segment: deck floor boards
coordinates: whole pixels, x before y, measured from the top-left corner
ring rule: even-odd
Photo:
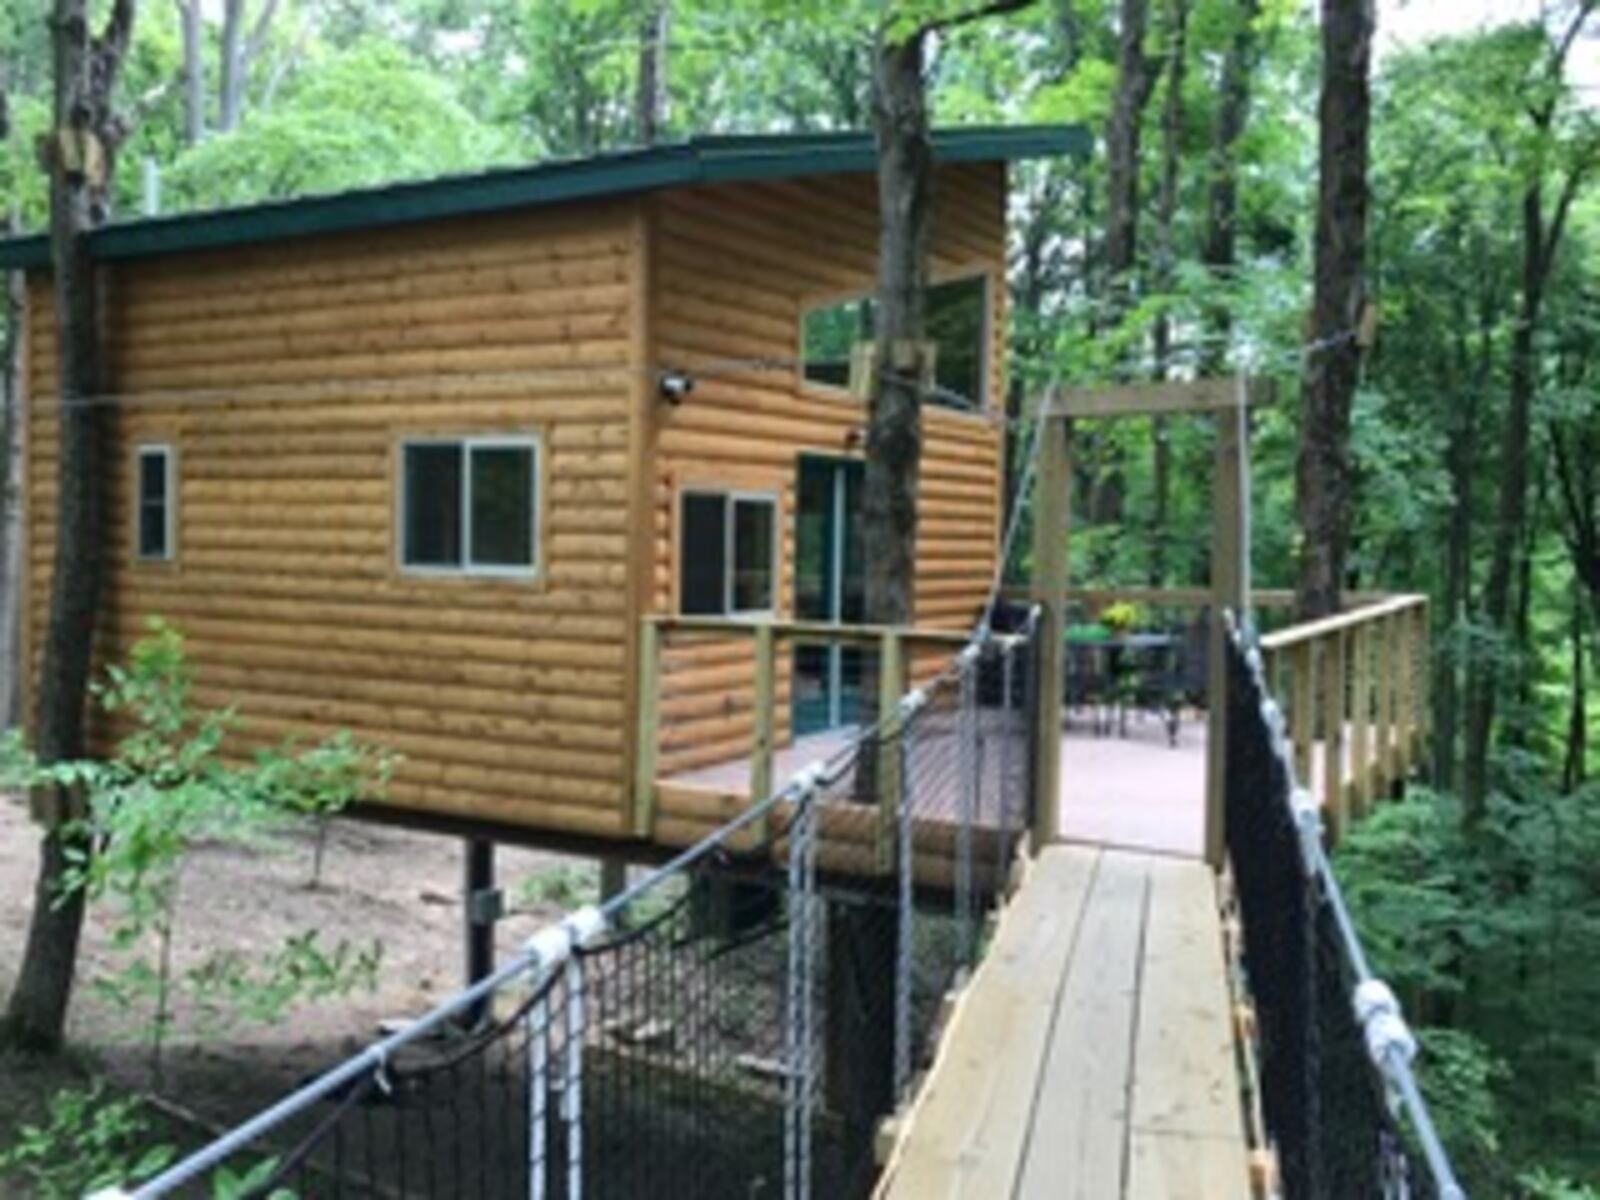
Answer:
[[[886,1199],[1082,1197],[1098,1200],[1202,1200],[1248,1195],[1247,1164],[1214,879],[1206,865],[1173,857],[1065,844],[1045,848],[1000,924],[994,943],[961,1002],[943,1048],[906,1125],[878,1194]]]

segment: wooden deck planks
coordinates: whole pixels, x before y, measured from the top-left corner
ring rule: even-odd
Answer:
[[[1147,861],[1138,855],[1106,851],[1103,855],[1057,1011],[1055,1028],[1044,1058],[1027,1149],[1016,1194],[1023,1200],[1100,1200],[1122,1194],[1132,1045],[1148,887]]]
[[[1200,863],[1088,847],[1057,845],[1038,857],[962,1002],[925,1089],[911,1113],[878,1195],[887,1199],[962,1198],[1181,1200],[1249,1195],[1246,1154],[1213,875]]]
[[[1152,859],[1141,991],[1133,1058],[1130,1173],[1124,1194],[1132,1200],[1168,1200],[1248,1193],[1248,1183],[1243,1124],[1215,886],[1212,874],[1181,863]]]
[[[938,1197],[1005,1197],[1011,1195],[1016,1168],[1025,1149],[1038,1072],[1038,1057],[1049,1036],[1060,988],[1077,936],[1081,916],[1101,856],[1097,850],[1055,846],[1044,853],[1009,911],[960,1009],[913,1120],[914,1128],[894,1168],[893,1196],[931,1200]]]

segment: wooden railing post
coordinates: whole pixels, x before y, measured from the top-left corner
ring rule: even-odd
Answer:
[[[1070,495],[1072,480],[1069,427],[1065,419],[1041,410],[1034,504],[1033,553],[1033,599],[1041,608],[1038,637],[1034,746],[1033,844],[1036,850],[1060,837],[1061,738],[1064,616],[1068,578],[1067,533],[1070,520]],[[1043,403],[1047,406],[1055,400],[1053,392]]]
[[[1315,727],[1315,675],[1316,669],[1315,642],[1308,640],[1297,644],[1292,648],[1293,662],[1293,700],[1290,719],[1290,730],[1293,746],[1295,771],[1301,785],[1308,788],[1312,787],[1312,755]]]
[[[1338,631],[1323,637],[1323,687],[1321,699],[1324,792],[1322,802],[1331,840],[1341,838],[1350,821],[1348,795],[1344,785],[1345,771],[1346,644],[1344,631]]]
[[[901,787],[900,740],[902,733],[898,711],[899,702],[906,689],[906,672],[900,631],[886,628],[879,637],[878,690],[878,714],[881,730],[875,767],[878,808],[877,866],[880,871],[889,871],[894,865],[896,819]]]
[[[1362,624],[1351,630],[1352,673],[1351,706],[1352,814],[1358,819],[1366,815],[1373,803],[1372,778],[1372,642],[1369,626]]]
[[[659,626],[647,616],[641,623],[639,644],[638,697],[634,760],[633,809],[634,833],[647,838],[652,832],[654,815],[657,761],[659,746],[659,727],[661,636]]]
[[[772,792],[775,712],[776,702],[776,640],[771,623],[763,622],[754,626],[754,670],[752,739],[749,798],[752,805],[765,801]],[[757,826],[757,839],[765,841],[766,823],[763,819]]]
[[[1379,767],[1377,774],[1379,797],[1384,800],[1390,796],[1397,778],[1397,658],[1398,648],[1394,621],[1385,615],[1374,622],[1374,631],[1379,649],[1378,745],[1377,752]]]

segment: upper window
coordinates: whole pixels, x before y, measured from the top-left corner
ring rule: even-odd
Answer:
[[[170,561],[174,555],[174,508],[173,451],[167,444],[139,445],[136,455],[136,482],[135,537],[137,558],[148,561]]]
[[[988,333],[988,276],[977,275],[930,286],[926,295],[926,325],[928,338],[936,347],[935,378],[936,390],[926,398],[931,403],[959,409],[979,409],[985,405]],[[804,312],[802,342],[804,378],[810,382],[841,387],[849,385],[851,350],[855,343],[872,338],[875,324],[874,301],[870,298],[853,298]]]
[[[536,438],[476,437],[407,441],[402,448],[400,565],[414,571],[532,576],[538,565],[539,445]]]
[[[771,495],[693,491],[684,492],[681,499],[679,548],[680,570],[680,610],[687,615],[746,615],[771,612],[774,606],[776,567],[776,499]]]

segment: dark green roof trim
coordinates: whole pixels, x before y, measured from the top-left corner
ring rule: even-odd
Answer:
[[[135,258],[560,203],[697,183],[772,180],[816,174],[868,171],[875,167],[873,138],[864,132],[794,135],[701,137],[677,144],[539,164],[254,205],[114,223],[89,235],[93,253],[101,259]],[[1059,156],[1086,156],[1092,143],[1087,131],[1077,126],[959,127],[933,133],[935,159],[946,163],[1000,161]],[[48,267],[50,260],[48,237],[37,235],[0,240],[0,270]]]

